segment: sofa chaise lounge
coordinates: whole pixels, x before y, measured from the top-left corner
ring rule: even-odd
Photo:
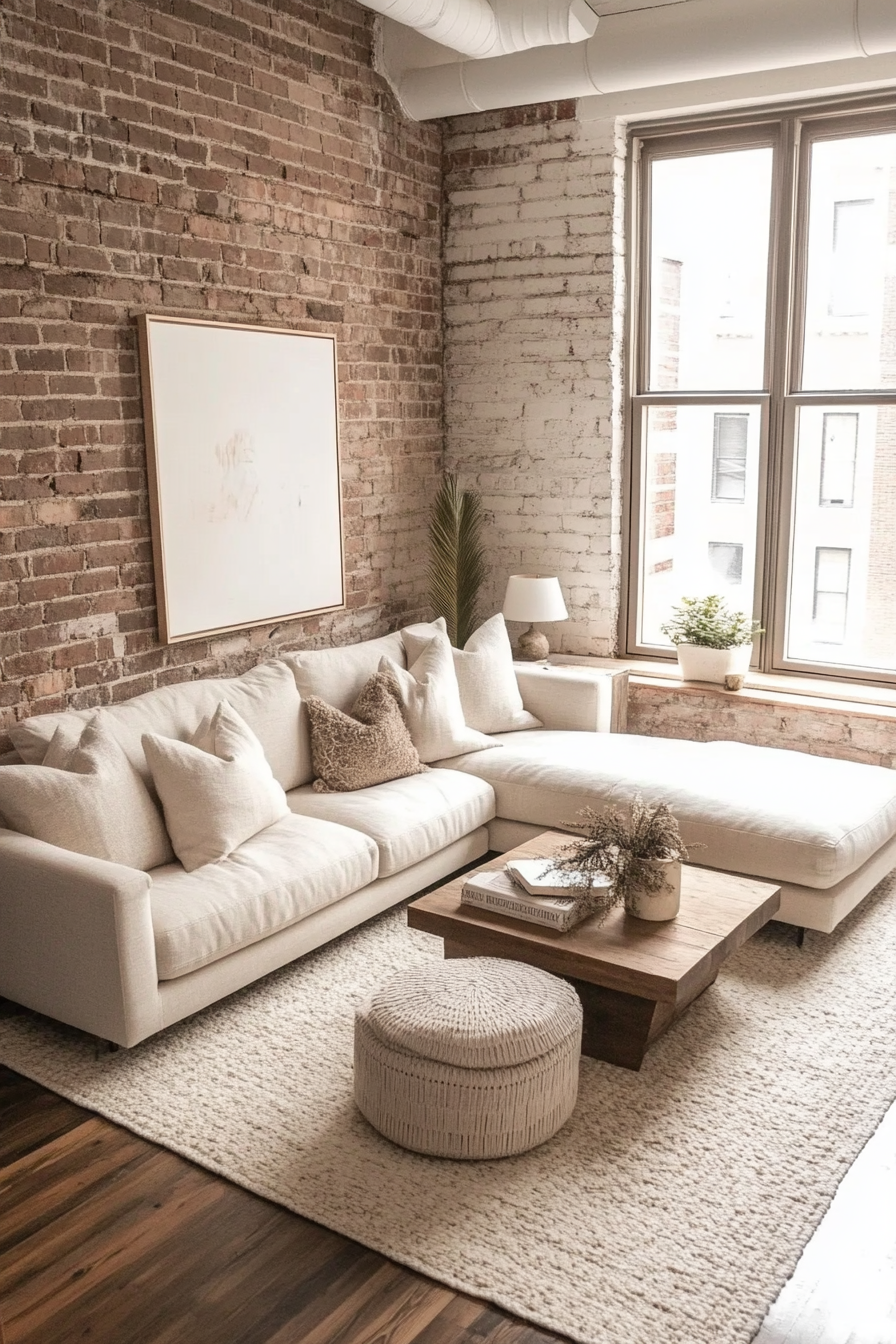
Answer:
[[[706,866],[774,880],[783,886],[780,919],[829,932],[896,863],[896,771],[734,743],[698,743],[608,733],[609,682],[574,668],[518,668],[523,704],[544,726],[494,735],[496,746],[439,762],[435,769],[351,793],[319,793],[314,790],[303,696],[315,694],[346,710],[384,656],[407,663],[400,633],[351,646],[291,654],[235,678],[186,682],[147,693],[117,706],[24,719],[13,734],[20,761],[40,765],[59,724],[100,714],[137,770],[149,778],[140,739],[146,731],[184,739],[222,699],[233,705],[260,740],[275,777],[286,791],[290,814],[246,842],[226,858],[188,873],[177,861],[145,872],[71,852],[8,829],[0,829],[0,995],[117,1044],[130,1046],[287,963],[492,850],[503,851],[547,827],[569,829],[579,808],[624,802],[637,793],[673,806],[687,842],[701,842],[697,861]]]

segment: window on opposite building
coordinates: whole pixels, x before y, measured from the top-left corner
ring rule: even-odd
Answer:
[[[825,507],[838,507],[849,508],[853,506],[859,419],[858,412],[825,412],[823,416],[820,481],[820,504]]]
[[[817,632],[818,637],[826,642],[841,643],[845,637],[851,562],[851,552],[850,548],[817,547],[815,554],[815,572],[813,606],[813,619],[819,628]]]
[[[749,418],[748,414],[714,413],[713,440],[712,487],[711,497],[713,501],[744,502],[746,495],[746,471]]]
[[[833,203],[833,219],[830,293],[828,311],[832,317],[855,317],[868,315],[873,300],[871,290],[875,277],[871,258],[874,224],[874,198],[838,200]]]
[[[718,579],[724,583],[731,585],[738,585],[742,584],[743,566],[743,545],[736,543],[710,541],[708,545],[709,561],[711,569]]]

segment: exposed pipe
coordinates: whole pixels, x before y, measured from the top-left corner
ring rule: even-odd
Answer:
[[[564,44],[580,42],[594,34],[599,19],[586,0],[491,0],[405,0],[360,0],[366,7],[415,29],[425,36],[470,57],[479,59],[497,56],[547,44]]]
[[[595,37],[573,45],[545,47],[485,60],[458,62],[410,72],[401,79],[397,93],[411,117],[424,119],[588,95],[896,52],[896,0],[687,0],[683,3],[603,17]]]

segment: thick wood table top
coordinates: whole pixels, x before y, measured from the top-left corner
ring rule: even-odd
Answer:
[[[532,961],[550,971],[615,990],[674,1005],[687,1003],[701,987],[713,980],[723,962],[779,910],[781,889],[773,883],[684,865],[682,871],[681,909],[675,920],[655,923],[629,916],[618,906],[599,927],[595,918],[587,919],[565,934],[460,903],[460,892],[469,872],[412,903],[408,909],[408,925],[469,946],[480,955],[512,956],[516,949],[519,960]],[[477,872],[501,869],[507,858],[550,857],[571,841],[569,835],[548,831],[497,859],[482,865]]]

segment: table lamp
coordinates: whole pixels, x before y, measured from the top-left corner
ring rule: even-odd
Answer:
[[[567,619],[568,615],[560,587],[558,578],[534,575],[513,575],[509,578],[502,610],[505,619],[530,623],[529,627],[520,637],[517,652],[518,658],[528,661],[544,660],[550,652],[548,638],[535,628],[534,622],[554,621]]]

